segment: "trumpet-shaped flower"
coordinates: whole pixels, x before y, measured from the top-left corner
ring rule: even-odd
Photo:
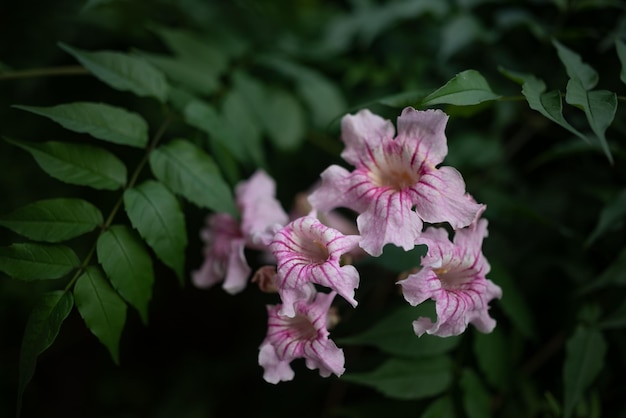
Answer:
[[[447,154],[447,145],[444,131],[448,116],[440,110],[418,111],[409,107],[404,109],[398,120],[398,134],[394,139],[394,127],[390,122],[364,109],[355,115],[347,115],[342,120],[342,139],[346,146],[341,156],[356,168],[351,172],[336,165],[330,166],[321,175],[322,185],[308,198],[314,208],[325,212],[340,206],[349,208],[358,212],[357,225],[363,238],[359,246],[373,256],[381,255],[384,244],[390,243],[408,250],[412,249],[425,221],[430,223],[449,222],[454,229],[469,226],[482,206],[465,198],[465,184],[459,172],[451,167],[437,167]]]
[[[312,216],[306,216],[297,219],[284,227],[276,233],[270,245],[271,250],[277,261],[277,281],[278,291],[283,303],[281,314],[291,317],[295,316],[295,305],[298,300],[310,297],[312,284],[317,284],[331,288],[353,305],[357,305],[354,295],[354,291],[359,285],[359,275],[356,269],[350,265],[340,266],[341,256],[355,248],[360,240],[360,236],[349,235],[345,236],[335,229],[326,226]]]
[[[241,223],[229,214],[223,213],[210,214],[207,218],[207,227],[201,231],[201,237],[205,244],[204,252],[205,258],[204,262],[200,269],[192,273],[192,281],[197,287],[208,288],[222,281],[224,290],[231,294],[236,294],[244,289],[251,271],[244,254],[245,247],[267,251],[267,245],[275,230],[288,222],[288,217],[275,197],[275,184],[272,178],[262,171],[257,171],[249,180],[239,183],[236,188],[236,202],[241,215]]]
[[[419,336],[426,333],[443,337],[461,334],[471,322],[479,331],[487,333],[492,331],[496,323],[488,314],[488,304],[492,299],[501,297],[502,293],[501,289],[485,277],[491,268],[481,251],[482,241],[487,235],[487,221],[481,218],[468,227],[455,231],[453,242],[449,240],[447,231],[442,228],[428,227],[415,243],[428,245],[428,252],[422,259],[419,271],[398,282],[401,286],[404,297],[413,307],[429,299],[436,300],[437,321],[433,323],[429,318],[421,317],[413,322],[414,331]]]
[[[320,375],[326,377],[333,373],[340,377],[344,371],[344,353],[328,337],[327,323],[328,311],[336,293],[332,292],[328,294],[318,293],[307,300],[299,300],[294,304],[295,314],[292,318],[280,315],[281,305],[267,306],[268,318],[268,331],[265,339],[260,347],[259,358],[259,363],[264,369],[264,379],[271,383],[292,380],[295,374],[290,365],[291,361],[298,358],[304,358],[308,369],[319,369]]]

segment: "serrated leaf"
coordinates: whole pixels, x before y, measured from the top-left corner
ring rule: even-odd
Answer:
[[[511,372],[515,368],[511,356],[513,349],[511,345],[511,339],[507,339],[502,329],[497,326],[491,334],[475,333],[473,343],[474,356],[483,375],[491,387],[503,391],[510,387],[511,377]]]
[[[522,85],[522,93],[525,97],[531,109],[537,111],[550,120],[556,123],[578,137],[591,144],[590,139],[570,125],[564,118],[562,112],[563,108],[561,94],[557,89],[546,93],[546,86],[544,82],[533,75],[522,74],[502,69],[500,70],[508,77]]]
[[[152,296],[152,288],[154,280],[154,273],[151,258],[139,237],[129,228],[123,225],[113,225],[99,237],[97,243],[97,253],[98,259],[113,286],[122,297],[139,312],[145,325],[148,321],[148,306]]]
[[[388,353],[401,356],[420,358],[448,352],[458,345],[462,337],[458,336],[446,338],[442,338],[430,335],[416,336],[413,330],[412,322],[421,316],[430,316],[433,307],[423,304],[415,307],[408,306],[398,309],[377,322],[370,328],[362,333],[339,340],[340,344],[361,344],[374,346]]]
[[[578,79],[570,79],[567,85],[566,98],[566,103],[579,107],[584,111],[592,130],[599,140],[601,147],[611,163],[614,162],[606,138],[605,133],[607,129],[611,124],[615,116],[617,108],[617,94],[606,90],[586,91]]]
[[[56,279],[62,277],[78,266],[80,262],[75,253],[68,247],[60,244],[52,245],[48,244],[26,243],[15,243],[7,247],[0,247],[0,269],[13,278],[24,280]]]
[[[176,139],[153,151],[150,156],[150,165],[155,177],[167,185],[170,189],[183,196],[196,205],[220,212],[226,212],[236,216],[237,211],[232,193],[229,187],[224,181],[217,166],[211,157],[201,149],[186,140]]]
[[[464,369],[461,376],[460,385],[463,392],[463,403],[464,409],[468,418],[487,418],[491,416],[490,409],[490,398],[489,393],[485,388],[481,381],[474,371],[470,369]]]
[[[570,79],[577,79],[585,90],[591,90],[597,85],[599,78],[598,73],[590,66],[582,61],[581,57],[577,54],[557,41],[558,40],[553,40],[553,44],[557,50],[557,53],[560,59],[563,64]]]
[[[146,147],[148,140],[148,126],[146,121],[139,115],[121,108],[102,103],[80,102],[64,104],[48,107],[22,106],[18,105],[13,107],[46,117],[58,123],[67,129],[82,133],[86,133],[98,139],[114,143],[141,148]]]
[[[304,112],[299,102],[290,94],[281,90],[273,90],[269,92],[264,114],[264,118],[266,129],[272,142],[278,149],[290,151],[295,149],[304,141],[305,125]]]
[[[41,299],[35,306],[28,319],[25,329],[20,351],[19,368],[18,399],[18,417],[21,406],[21,400],[25,389],[33,376],[36,366],[38,356],[51,346],[58,334],[62,324],[69,314],[73,306],[74,302],[71,293],[62,291],[54,291],[43,295]]]
[[[123,198],[126,212],[133,226],[161,260],[168,266],[173,269],[181,282],[183,282],[185,253],[187,242],[184,217],[176,197],[162,184],[156,181],[148,180],[140,185],[125,191]]]
[[[248,156],[243,142],[236,138],[229,126],[221,119],[217,111],[207,103],[197,100],[191,102],[185,107],[184,112],[185,121],[189,124],[203,131],[209,135],[212,140],[218,142],[231,152],[238,161],[243,162],[248,161]]]
[[[563,371],[564,393],[564,417],[567,418],[571,416],[576,406],[583,396],[585,391],[593,381],[601,370],[604,365],[604,358],[607,347],[602,333],[596,330],[582,327],[578,327],[575,332],[568,340],[566,344],[565,362]]]
[[[458,74],[444,85],[424,98],[420,105],[423,106],[430,106],[436,104],[450,104],[463,106],[479,104],[486,101],[495,100],[501,97],[492,91],[485,78],[477,70],[467,70]]]
[[[621,64],[620,78],[623,83],[626,84],[626,44],[620,40],[618,38],[616,41],[616,49],[619,60]]]
[[[452,380],[452,363],[448,357],[441,356],[419,359],[400,359],[392,358],[373,371],[364,373],[353,373],[344,375],[342,379],[352,382],[372,387],[391,398],[404,400],[415,399],[421,399],[442,393],[448,388]]]
[[[626,189],[624,189],[611,201],[603,208],[599,216],[597,224],[593,231],[590,235],[585,244],[589,246],[597,239],[617,224],[626,220]]]
[[[130,91],[138,96],[155,98],[162,102],[167,100],[168,86],[164,75],[150,64],[144,60],[121,52],[109,51],[88,52],[60,43],[60,47],[73,56],[96,77],[113,88],[123,91]]]
[[[36,241],[59,242],[70,239],[91,231],[103,222],[102,215],[98,208],[85,200],[74,198],[59,198],[43,200],[23,206],[4,216],[0,217],[0,225],[8,228],[19,234]]]
[[[101,148],[86,144],[79,144],[50,141],[39,143],[12,140],[5,138],[6,141],[25,150],[33,156],[40,167],[51,176],[61,181],[72,184],[88,186],[96,189],[115,190],[125,185],[127,174],[126,167],[115,155]]]
[[[74,287],[74,297],[77,308],[86,325],[90,330],[108,350],[114,362],[119,365],[119,343],[126,319],[127,306],[120,296],[113,290],[98,267],[89,266],[78,279]]]

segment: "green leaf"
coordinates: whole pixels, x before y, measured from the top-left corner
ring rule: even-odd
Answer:
[[[370,328],[362,333],[339,340],[340,344],[361,344],[374,346],[390,354],[409,357],[424,357],[448,352],[457,346],[462,337],[458,336],[446,338],[442,338],[426,334],[418,338],[413,331],[412,322],[421,316],[430,316],[432,306],[425,306],[428,304],[421,304],[416,307],[406,306],[396,310],[379,321]]]
[[[502,69],[500,70],[508,77],[522,85],[522,93],[525,97],[531,109],[537,111],[550,120],[554,122],[585,141],[591,143],[588,137],[577,130],[564,119],[562,112],[563,108],[562,103],[561,93],[556,90],[545,92],[546,86],[544,82],[533,75],[522,74]]]
[[[612,163],[613,159],[605,135],[606,130],[611,124],[615,116],[617,108],[617,97],[615,93],[604,90],[589,91],[585,90],[578,79],[570,79],[567,85],[566,98],[567,103],[578,107],[584,111],[592,130],[596,135],[604,152]]]
[[[168,266],[173,269],[182,283],[184,275],[185,250],[187,243],[184,217],[176,197],[162,184],[156,181],[148,180],[140,185],[125,191],[124,196],[124,203],[127,214],[133,226],[161,260]]]
[[[152,288],[154,280],[154,274],[151,257],[139,237],[129,228],[123,225],[114,225],[102,234],[97,241],[97,253],[98,259],[113,286],[120,295],[139,312],[145,325],[148,321],[148,306],[152,296]]]
[[[234,134],[228,125],[224,123],[217,111],[207,103],[202,101],[197,100],[191,102],[185,107],[184,112],[185,121],[189,124],[203,131],[209,135],[212,140],[218,142],[231,152],[238,161],[243,162],[248,161],[248,154],[244,146],[244,142],[240,140]]]
[[[168,86],[164,75],[145,60],[119,52],[109,51],[88,52],[60,43],[60,47],[73,56],[96,77],[113,88],[124,91],[130,91],[138,96],[155,98],[162,102],[167,100]]]
[[[626,276],[623,271],[626,271],[626,247],[624,247],[616,258],[604,270],[600,275],[595,277],[591,282],[580,290],[581,295],[596,289],[605,287],[608,285],[619,285],[623,286],[626,285]]]
[[[74,302],[71,293],[62,291],[54,291],[43,295],[41,299],[35,306],[28,319],[25,329],[20,351],[19,368],[18,399],[18,417],[23,394],[35,371],[38,356],[51,346],[58,334],[62,324],[69,314],[73,306]]]
[[[88,186],[97,189],[115,190],[125,185],[127,174],[126,167],[115,155],[103,149],[91,145],[48,141],[50,142],[35,143],[6,139],[6,141],[25,150],[33,156],[40,167],[51,176],[59,180],[67,183]]]
[[[226,212],[236,216],[237,212],[232,192],[221,176],[219,169],[210,156],[201,149],[186,140],[176,139],[153,151],[150,156],[150,165],[155,177],[167,185],[170,189],[183,196],[196,205],[220,212]]]
[[[571,416],[574,409],[581,400],[585,391],[593,381],[604,366],[604,359],[607,347],[603,336],[598,330],[582,327],[578,327],[573,335],[567,340],[566,347],[565,360],[563,372],[564,392],[564,417],[567,418]]]
[[[626,44],[620,40],[618,38],[616,41],[616,48],[618,57],[621,64],[620,78],[623,83],[626,84]]]
[[[164,27],[159,27],[155,31],[167,45],[171,51],[185,63],[196,63],[198,67],[204,69],[206,76],[217,78],[228,68],[228,57],[215,46],[210,44],[208,39],[203,38],[194,33],[189,31]]]
[[[590,66],[582,61],[581,57],[577,54],[557,41],[557,40],[551,41],[557,50],[557,53],[561,61],[564,65],[567,73],[570,79],[574,79],[579,81],[582,87],[586,90],[591,90],[597,85],[599,78],[598,73]]]
[[[428,407],[424,411],[420,417],[421,418],[455,418],[456,416],[454,406],[454,402],[450,396],[443,396],[430,403]]]
[[[36,241],[59,242],[70,239],[91,231],[103,222],[102,215],[98,208],[85,200],[74,198],[58,198],[43,200],[23,206],[6,215],[0,217],[0,225],[8,228],[19,234]]]
[[[395,273],[401,273],[410,271],[420,266],[421,257],[425,255],[427,251],[427,246],[423,245],[415,246],[411,251],[405,251],[403,248],[390,244],[384,246],[382,255],[375,258],[369,258],[364,261],[367,263],[372,263],[378,265]]]
[[[507,339],[502,329],[497,326],[491,334],[475,333],[473,343],[474,356],[485,378],[492,388],[502,391],[510,388],[511,378],[511,371],[515,369],[511,355],[513,348],[511,339]]]
[[[266,129],[270,138],[275,146],[280,149],[288,151],[298,148],[303,142],[305,133],[305,121],[304,112],[300,103],[290,94],[284,91],[275,89],[270,91],[268,95],[264,113],[264,120]]]
[[[602,209],[596,226],[585,243],[587,246],[591,245],[594,241],[615,226],[626,219],[626,188],[617,195],[617,197],[610,202]]]
[[[470,105],[474,105],[483,102],[497,99],[501,97],[492,91],[484,77],[477,70],[467,70],[458,74],[444,85],[424,98],[420,105],[425,107],[437,104],[449,104],[465,106]]]
[[[342,379],[352,382],[372,387],[391,398],[407,400],[412,399],[421,399],[440,394],[448,388],[452,381],[452,363],[448,357],[442,356],[435,356],[421,359],[398,359],[392,358],[384,363],[374,371],[365,373],[353,373],[344,375]]]
[[[61,278],[79,265],[79,260],[73,251],[68,247],[59,244],[55,245],[31,243],[15,243],[7,247],[0,247],[0,269],[10,276],[14,278],[25,280],[54,279]]]
[[[236,89],[231,89],[227,94],[222,103],[221,113],[224,121],[227,125],[234,136],[240,140],[244,145],[249,159],[258,167],[266,166],[263,143],[262,145],[262,127],[261,118],[256,115],[256,111],[252,107],[251,99]]]
[[[499,304],[506,315],[523,336],[527,338],[535,338],[535,327],[531,309],[516,283],[515,279],[503,268],[495,263],[492,263],[492,268],[489,277],[492,281],[501,287],[504,296],[499,302]]]
[[[119,365],[119,343],[126,319],[127,308],[126,304],[122,299],[111,287],[98,267],[89,266],[78,279],[74,287],[74,296],[77,308],[86,325],[90,330],[108,350],[114,362]]]
[[[13,106],[16,108],[46,117],[58,123],[67,129],[82,133],[86,133],[96,138],[109,142],[141,148],[145,147],[148,142],[148,126],[145,120],[137,114],[124,109],[103,103],[76,102],[49,107],[21,106]]]
[[[461,388],[463,391],[463,401],[464,409],[468,418],[487,418],[491,416],[490,409],[490,397],[489,393],[484,386],[479,378],[473,370],[469,369],[464,369],[461,376],[460,383]]]

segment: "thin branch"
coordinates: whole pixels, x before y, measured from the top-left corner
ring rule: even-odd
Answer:
[[[61,67],[35,68],[34,69],[18,70],[12,71],[0,72],[0,80],[20,79],[27,78],[54,76],[84,75],[88,75],[89,71],[81,66],[65,66]]]

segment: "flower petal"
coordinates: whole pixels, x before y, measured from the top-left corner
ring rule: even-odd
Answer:
[[[245,242],[242,238],[242,240],[231,242],[231,251],[228,260],[227,274],[222,287],[228,293],[232,295],[239,293],[246,287],[248,279],[251,273],[251,269],[247,262],[244,252]]]
[[[353,165],[358,166],[364,155],[366,147],[374,148],[378,146],[385,140],[392,140],[395,130],[391,122],[375,114],[364,108],[355,115],[347,115],[342,118],[341,126],[342,134],[342,139],[345,144],[345,148],[341,154],[342,158]]]
[[[290,366],[290,361],[279,360],[274,347],[269,342],[264,342],[260,348],[258,362],[264,369],[264,373],[263,377],[267,382],[275,384],[281,381],[289,381],[294,379],[294,372]]]
[[[326,212],[338,207],[350,204],[346,200],[346,194],[351,185],[350,173],[346,169],[336,165],[332,165],[321,173],[321,184],[308,198],[309,202],[313,208],[321,211]]]
[[[445,128],[447,123],[448,117],[443,111],[431,109],[424,111],[418,111],[410,107],[406,107],[402,112],[397,121],[398,131],[398,135],[396,140],[401,141],[410,146],[418,146],[418,152],[427,162],[433,166],[440,164],[444,159],[448,152],[447,141],[445,134]]]

